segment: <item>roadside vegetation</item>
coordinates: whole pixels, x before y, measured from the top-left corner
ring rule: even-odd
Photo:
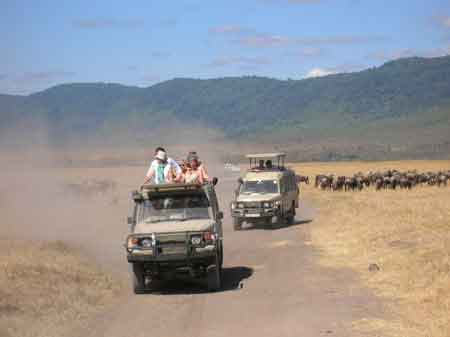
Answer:
[[[312,228],[312,241],[322,252],[321,263],[330,267],[343,267],[350,268],[356,272],[364,284],[373,290],[375,294],[387,300],[386,317],[374,319],[369,318],[354,322],[354,329],[363,336],[374,333],[400,337],[406,336],[413,337],[417,336],[450,337],[450,186],[442,187],[418,187],[412,190],[391,190],[375,191],[374,187],[358,192],[322,193],[312,185],[302,185],[302,191],[307,198],[312,200],[317,208],[317,215]],[[450,168],[450,161],[403,161],[399,162],[363,162],[302,164],[296,165],[297,171],[303,175],[312,176],[323,173],[331,173],[349,175],[359,171],[394,169],[402,170],[415,169],[422,171],[446,169]]]
[[[17,336],[27,337],[54,336],[67,336],[75,329],[82,328],[89,317],[105,308],[121,290],[121,285],[86,259],[81,256],[78,251],[59,241],[53,242],[40,243],[29,241],[8,240],[0,237],[0,336],[8,337]]]

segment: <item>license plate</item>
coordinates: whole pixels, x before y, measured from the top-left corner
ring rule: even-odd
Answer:
[[[133,250],[133,254],[138,255],[152,255],[153,253],[153,251],[151,250]]]
[[[246,214],[246,217],[252,217],[253,218],[260,217],[260,213],[252,213],[250,214]]]
[[[187,253],[187,250],[185,246],[176,247],[176,246],[174,247],[162,247],[160,253],[161,254],[166,255],[185,254]]]

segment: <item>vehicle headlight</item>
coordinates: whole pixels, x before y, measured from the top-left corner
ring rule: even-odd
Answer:
[[[264,208],[272,208],[273,206],[274,205],[270,202],[264,202],[263,205]]]
[[[280,206],[281,204],[281,200],[277,200],[279,201],[275,201],[274,205],[275,203],[275,206]]]
[[[203,240],[208,243],[213,242],[215,241],[217,237],[216,238],[216,234],[210,231],[205,231],[207,232],[203,232]]]
[[[139,242],[138,238],[131,236],[129,236],[127,240],[127,248],[132,248],[136,247],[139,243]]]
[[[200,245],[202,241],[202,239],[201,235],[194,235],[196,236],[191,236],[191,244],[194,245]]]
[[[244,203],[237,203],[237,207],[240,208],[244,208]]]
[[[143,238],[140,243],[140,245],[144,248],[151,248],[153,245],[153,243],[151,239],[149,238]]]
[[[137,236],[129,236],[127,242],[127,248],[129,249],[144,248],[152,248],[153,245],[155,240],[153,235],[151,236],[147,236],[143,237]]]

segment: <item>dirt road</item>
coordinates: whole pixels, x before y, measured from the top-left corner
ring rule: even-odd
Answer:
[[[350,328],[352,321],[379,313],[379,304],[367,292],[359,288],[352,275],[348,271],[324,269],[316,264],[317,253],[309,240],[309,228],[314,225],[314,210],[305,197],[295,225],[275,230],[251,229],[237,232],[233,232],[228,212],[228,206],[235,183],[235,177],[221,178],[218,190],[221,206],[225,214],[224,225],[224,290],[216,293],[206,293],[200,285],[181,281],[167,284],[157,294],[133,295],[131,288],[113,309],[92,321],[82,334],[89,337],[192,336],[303,336],[351,336]],[[128,267],[122,245],[126,230],[127,202],[121,202],[108,213],[109,223],[102,222],[93,227],[92,233],[105,233],[91,250],[102,263],[121,277],[128,279]],[[124,191],[132,187],[128,181],[121,186]]]

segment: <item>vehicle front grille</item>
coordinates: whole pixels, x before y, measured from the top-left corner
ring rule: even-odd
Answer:
[[[161,245],[180,244],[185,244],[187,240],[187,233],[168,233],[164,234],[157,234],[156,236],[156,240],[157,244]]]
[[[244,204],[244,208],[261,208],[261,202],[245,202]]]
[[[167,233],[163,234],[156,234],[156,243],[158,255],[178,255],[187,253],[187,233]]]

